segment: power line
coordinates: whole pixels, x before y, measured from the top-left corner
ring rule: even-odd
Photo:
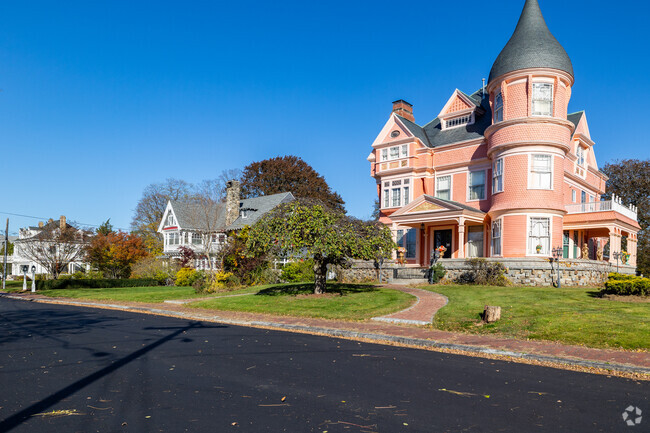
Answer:
[[[0,211],[0,214],[20,217],[46,221],[51,218],[44,217],[41,217],[29,215],[20,214],[5,212]],[[92,224],[88,224],[80,222],[77,223],[80,225],[90,227],[100,227],[101,225]],[[115,227],[119,230],[124,231],[128,231],[128,229],[121,228],[119,227]]]

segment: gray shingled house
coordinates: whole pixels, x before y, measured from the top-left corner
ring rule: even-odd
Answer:
[[[227,186],[226,203],[212,203],[197,201],[169,201],[158,229],[164,240],[164,255],[170,258],[179,257],[179,247],[189,247],[204,258],[196,260],[196,268],[209,268],[208,263],[205,257],[220,250],[226,241],[228,233],[240,230],[247,226],[252,226],[265,214],[280,205],[294,200],[294,196],[289,192],[245,199],[241,199],[240,190],[240,183],[236,181],[230,181]]]

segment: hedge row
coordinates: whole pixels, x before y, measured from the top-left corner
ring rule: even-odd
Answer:
[[[100,288],[138,287],[155,286],[160,285],[156,279],[73,279],[67,279],[63,280],[52,280],[36,281],[36,290],[67,289]]]
[[[609,294],[627,296],[646,296],[650,295],[650,279],[637,277],[618,280],[614,279],[610,280],[605,283],[605,288],[600,291],[600,295]]]

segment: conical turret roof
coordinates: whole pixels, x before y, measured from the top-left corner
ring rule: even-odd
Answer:
[[[526,0],[520,19],[512,36],[493,64],[488,82],[506,73],[527,68],[545,68],[558,69],[566,72],[573,76],[573,67],[569,57],[564,49],[548,29],[537,0]]]

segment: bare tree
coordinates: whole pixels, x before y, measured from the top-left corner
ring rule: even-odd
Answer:
[[[33,236],[21,239],[15,242],[15,250],[16,254],[42,266],[54,279],[58,279],[59,275],[67,270],[70,264],[84,259],[85,253],[84,246],[89,242],[90,232],[78,228],[66,223],[65,219],[58,221],[51,221],[45,225]]]

